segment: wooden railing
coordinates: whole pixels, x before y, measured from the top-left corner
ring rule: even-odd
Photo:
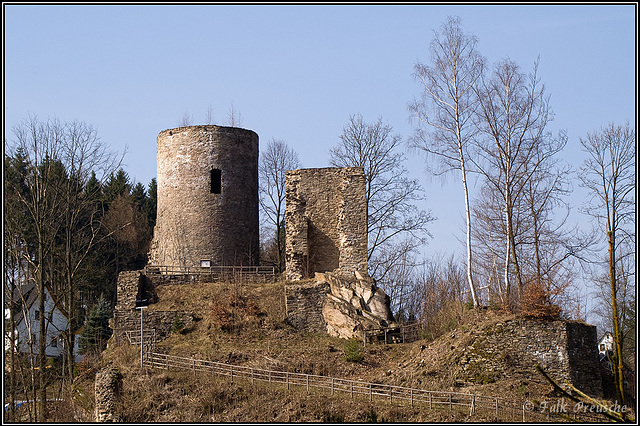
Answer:
[[[353,397],[357,395],[366,397],[370,400],[383,398],[391,402],[401,402],[410,403],[412,407],[418,404],[432,409],[436,408],[462,411],[465,415],[478,417],[492,421],[511,422],[520,422],[547,421],[551,418],[558,419],[553,413],[542,413],[526,403],[515,402],[495,397],[453,392],[433,391],[344,379],[332,377],[255,368],[157,353],[150,351],[145,354],[144,365],[155,368],[189,370],[195,374],[199,372],[207,372],[234,380],[258,381],[282,385],[289,389],[293,387],[304,389],[308,392],[313,388],[320,389],[332,395],[339,393],[347,394]]]
[[[133,330],[125,331],[125,334],[130,344],[135,345],[140,345],[141,335],[143,336],[145,343],[145,347],[149,347],[156,343],[156,334],[155,329],[151,329],[147,330],[139,330]]]
[[[362,330],[362,338],[364,344],[371,343],[384,342],[384,344],[393,343],[409,343],[420,339],[420,331],[421,323],[413,323],[395,327],[388,327]]]

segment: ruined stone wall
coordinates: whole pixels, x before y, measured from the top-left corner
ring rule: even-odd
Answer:
[[[327,333],[327,325],[322,314],[323,307],[327,293],[330,293],[330,287],[327,282],[319,283],[315,281],[292,284],[285,286],[285,302],[287,317],[287,321],[299,331],[315,333]]]
[[[375,285],[373,278],[364,276],[357,272],[350,274],[336,274],[332,272],[321,273],[317,272],[313,281],[297,282],[285,286],[286,309],[287,321],[297,329],[301,331],[326,333],[332,336],[349,339],[362,337],[362,330],[378,329],[396,325],[389,307],[389,297]]]
[[[358,270],[366,272],[367,264],[367,216],[366,187],[363,168],[357,167],[329,168],[291,170],[285,173],[286,185],[286,242],[287,280],[297,280],[312,276],[317,272],[333,271],[338,268],[345,272]]]
[[[95,389],[95,422],[120,422],[119,414],[116,411],[116,403],[119,396],[122,384],[122,377],[118,370],[112,367],[106,367],[96,373],[94,389]]]
[[[578,322],[564,321],[540,321],[520,319],[513,319],[488,326],[478,331],[477,336],[469,346],[463,349],[459,357],[459,362],[463,369],[468,380],[481,382],[495,379],[509,371],[521,372],[524,380],[535,376],[541,381],[545,380],[533,369],[537,363],[560,384],[567,380],[589,395],[597,397],[602,395],[602,384],[597,353],[596,327]]]
[[[162,339],[170,334],[176,319],[180,319],[184,326],[189,326],[194,320],[193,314],[185,311],[162,311],[154,309],[155,295],[155,288],[164,283],[176,283],[176,278],[169,280],[165,277],[150,278],[143,274],[143,271],[124,271],[119,274],[117,286],[117,303],[114,309],[112,324],[116,346],[128,342],[126,331],[140,331],[140,309],[136,309],[136,300],[147,297],[151,303],[148,308],[144,309],[143,318],[143,330],[155,330],[156,339]],[[188,276],[182,276],[183,283],[191,282]]]
[[[214,266],[243,265],[257,265],[259,261],[258,174],[258,135],[253,131],[237,128],[206,125],[175,128],[160,132],[157,138],[157,219],[149,257],[149,265],[159,265],[195,267],[207,260]]]

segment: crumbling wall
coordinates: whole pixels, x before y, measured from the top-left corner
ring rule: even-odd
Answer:
[[[96,373],[95,380],[95,422],[119,422],[120,418],[116,411],[116,404],[121,388],[122,375],[114,367],[106,367]]]
[[[330,293],[330,285],[326,282],[319,283],[314,280],[312,281],[301,282],[285,286],[285,301],[287,321],[299,331],[313,333],[327,333],[327,324],[322,314],[323,306],[325,302],[327,293]]]
[[[325,272],[339,269],[344,272],[355,271],[367,272],[367,215],[366,188],[364,172],[361,167],[300,169],[286,172],[286,243],[287,279],[294,281],[313,276],[315,272]]]
[[[378,329],[394,325],[388,297],[383,290],[377,287],[373,278],[361,274],[357,272],[350,274],[343,273],[337,274],[331,272],[321,273],[316,272],[314,281],[298,282],[285,286],[286,309],[287,321],[300,331],[326,333],[332,336],[349,339],[362,337],[362,330]]]
[[[534,368],[537,363],[555,380],[562,385],[566,380],[591,396],[602,397],[602,387],[597,350],[596,327],[575,321],[542,321],[522,319],[513,319],[489,325],[476,333],[476,338],[466,347],[462,349],[462,353],[457,357],[467,380],[478,382],[492,381],[509,372],[520,372],[524,379],[530,380],[534,376],[540,381],[545,381]]]
[[[174,323],[178,320],[186,327],[190,326],[194,320],[193,313],[184,311],[165,311],[155,310],[153,304],[156,300],[155,289],[164,283],[176,283],[176,277],[168,277],[160,276],[151,278],[146,276],[141,269],[140,271],[124,271],[119,274],[117,285],[117,300],[111,324],[114,331],[114,337],[116,345],[128,342],[127,331],[136,332],[140,330],[140,309],[136,309],[136,300],[147,297],[150,303],[149,308],[144,310],[143,317],[143,330],[154,330],[156,339],[163,339],[171,333]],[[189,276],[179,276],[185,285],[191,281]]]

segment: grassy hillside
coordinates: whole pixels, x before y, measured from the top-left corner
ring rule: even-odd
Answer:
[[[491,310],[469,310],[458,304],[442,313],[440,335],[432,340],[422,340],[408,344],[359,346],[362,362],[349,362],[346,355],[347,341],[322,334],[299,333],[285,322],[284,283],[240,285],[214,283],[161,287],[158,291],[159,301],[147,310],[177,310],[193,312],[195,321],[186,328],[177,322],[171,337],[157,344],[156,352],[266,369],[329,376],[431,390],[452,391],[498,397],[515,401],[549,398],[552,388],[534,370],[484,379],[478,374],[472,375],[460,362],[460,355],[484,329],[510,317]],[[139,368],[139,347],[126,345],[115,347],[110,345],[100,361],[88,368],[77,387],[85,391],[77,402],[90,412],[92,408],[90,393],[92,373],[105,364],[115,365],[123,375],[123,386],[118,410],[124,422],[315,422],[405,422],[492,421],[493,417],[469,416],[468,409],[453,410],[397,403],[340,394],[332,394],[316,389],[307,394],[306,389],[239,380],[232,383],[227,378],[201,373]]]

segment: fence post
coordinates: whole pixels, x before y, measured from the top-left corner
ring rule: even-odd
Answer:
[[[195,375],[195,359],[192,359],[192,366],[194,377]]]
[[[391,386],[389,387],[390,391],[389,394],[390,398],[390,402],[392,402],[392,388]]]
[[[331,381],[331,395],[335,394],[334,393],[334,379],[332,376]]]
[[[350,385],[351,397],[352,399],[354,395],[353,390],[353,383],[351,380]]]
[[[496,421],[498,421],[498,399],[496,396],[495,401],[495,411]]]
[[[470,410],[470,416],[473,415],[475,407],[475,395],[472,395],[472,398]]]
[[[308,394],[309,392],[309,376],[307,373],[306,378],[306,388]]]
[[[522,421],[524,424],[525,420],[525,404],[522,404]]]
[[[387,344],[387,329],[384,329],[385,345]]]
[[[411,407],[415,406],[414,405],[413,393],[413,389],[411,387],[410,391]]]
[[[288,371],[284,373],[286,373],[286,378],[287,390],[291,389],[290,388],[289,383],[289,376]]]
[[[268,370],[268,382],[271,383],[271,370]]]
[[[372,401],[372,385],[373,384],[369,383],[370,395],[370,401]]]
[[[251,375],[252,385],[254,385],[254,370],[255,369],[251,368]]]
[[[428,393],[429,397],[429,408],[432,409],[432,393],[430,392]]]
[[[402,341],[404,345],[405,342],[405,329],[406,328],[402,327]]]
[[[231,383],[233,383],[233,365],[231,365],[230,368],[230,375]]]
[[[449,407],[451,411],[452,409],[452,396],[450,392],[449,394]]]

